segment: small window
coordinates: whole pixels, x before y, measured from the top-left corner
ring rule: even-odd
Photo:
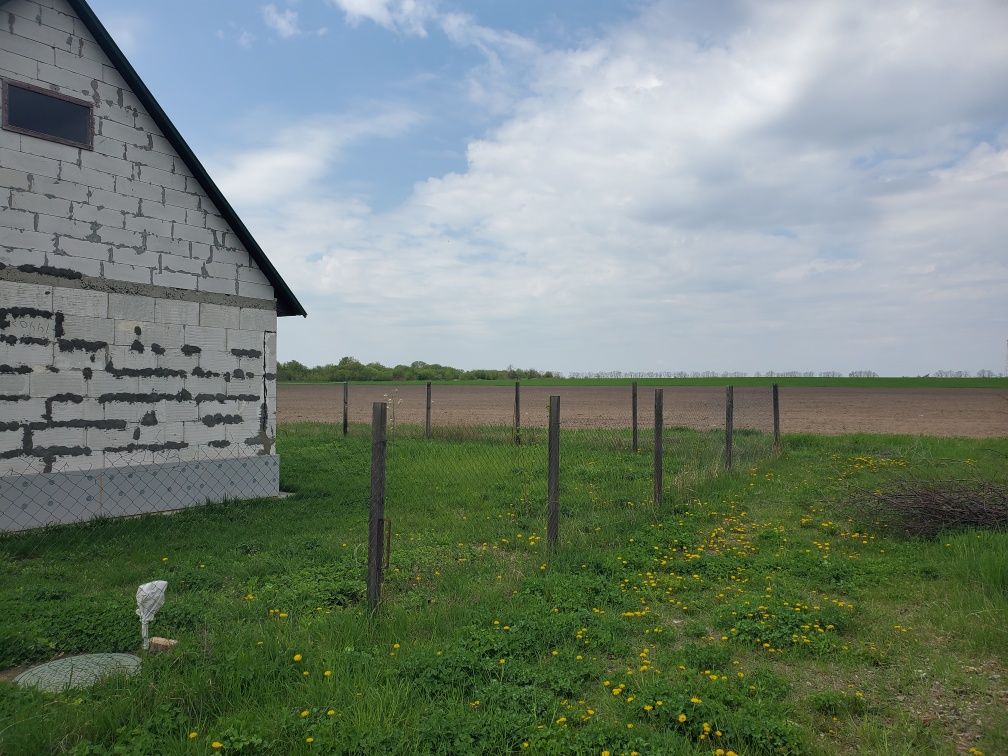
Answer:
[[[19,82],[4,80],[2,93],[3,101],[2,125],[4,129],[69,145],[89,149],[93,149],[93,105],[88,102]]]

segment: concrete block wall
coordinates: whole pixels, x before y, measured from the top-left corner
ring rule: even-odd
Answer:
[[[221,215],[65,0],[10,0],[0,8],[0,77],[52,90],[94,103],[94,150],[86,150],[0,129],[0,264],[14,267],[27,266],[104,279],[269,300],[275,299],[273,289]]]
[[[264,302],[249,306],[157,298],[153,296],[0,280],[0,473],[92,470],[96,468],[274,454],[275,425],[276,313]]]

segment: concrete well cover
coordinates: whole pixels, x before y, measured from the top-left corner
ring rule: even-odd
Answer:
[[[141,659],[133,654],[117,653],[100,653],[67,657],[31,668],[14,678],[14,682],[23,687],[33,687],[50,692],[61,692],[69,689],[88,687],[107,677],[118,674],[132,675],[140,668]]]

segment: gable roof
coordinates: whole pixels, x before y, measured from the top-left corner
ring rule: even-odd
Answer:
[[[276,296],[278,316],[300,315],[306,317],[306,311],[285,282],[205,169],[116,43],[85,0],[66,0],[85,25],[98,44],[175,150],[242,243],[249,254],[272,285]],[[9,0],[0,0],[1,8]]]

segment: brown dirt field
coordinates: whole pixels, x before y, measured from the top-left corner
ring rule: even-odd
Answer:
[[[780,388],[781,426],[783,433],[803,432],[825,434],[864,433],[890,433],[947,436],[992,437],[1008,436],[1008,391],[1001,389],[931,388]],[[542,428],[546,424],[548,395],[560,394],[562,423],[568,427],[628,427],[630,423],[630,387],[527,386],[522,388],[522,426]],[[513,418],[514,387],[433,385],[432,422],[436,426],[511,425]],[[664,387],[665,427],[715,428],[724,423],[724,389],[716,387]],[[278,391],[278,423],[309,421],[338,423],[342,421],[342,385],[315,385],[280,384]],[[417,385],[368,384],[350,386],[349,418],[352,423],[369,423],[372,402],[391,399],[398,423],[423,425],[425,408],[425,386]],[[772,429],[770,389],[739,387],[735,388],[735,425],[739,428]],[[653,422],[653,387],[641,387],[639,394],[639,424],[645,428]]]

